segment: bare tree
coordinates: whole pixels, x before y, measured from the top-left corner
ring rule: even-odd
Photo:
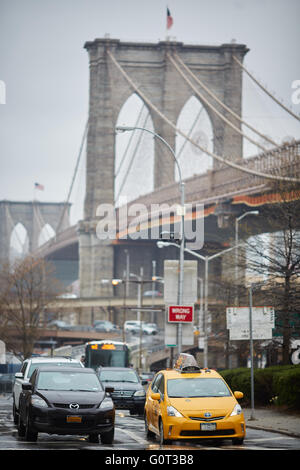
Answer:
[[[0,338],[7,344],[7,349],[24,358],[29,357],[32,353],[35,342],[39,337],[39,329],[45,308],[58,294],[61,290],[60,285],[53,275],[53,268],[51,264],[41,259],[29,256],[21,261],[16,261],[11,267],[9,264],[2,266],[0,273]]]
[[[261,284],[255,294],[257,302],[263,301],[263,305],[273,305],[276,313],[276,328],[282,336],[282,360],[284,364],[289,364],[290,345],[291,339],[297,327],[294,320],[300,316],[300,188],[293,186],[288,187],[277,183],[272,189],[277,199],[276,204],[271,204],[263,214],[265,226],[268,227],[268,236],[266,237],[256,235],[251,237],[247,233],[247,228],[244,232],[244,239],[249,237],[246,243],[246,250],[240,250],[239,262],[247,271],[253,281],[260,280]]]

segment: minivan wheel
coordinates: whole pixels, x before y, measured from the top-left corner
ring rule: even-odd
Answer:
[[[29,415],[27,415],[27,417],[25,429],[25,439],[28,441],[32,442],[36,442],[38,437],[38,432],[34,431],[31,425]]]
[[[100,435],[101,441],[104,444],[112,444],[114,439],[114,427],[112,430],[107,432],[103,433]]]
[[[94,434],[89,434],[89,435],[88,439],[90,443],[99,443],[99,435],[96,433],[92,433]]]
[[[170,444],[172,442],[169,440],[164,438],[164,435],[163,424],[162,420],[160,420],[160,424],[159,429],[160,433],[159,437],[160,445],[166,444]]]
[[[233,439],[232,440],[232,444],[235,445],[242,445],[244,440],[244,438],[235,438]]]
[[[17,423],[18,435],[20,437],[24,437],[25,435],[25,433],[26,429],[21,420],[20,414],[18,417],[18,425]]]

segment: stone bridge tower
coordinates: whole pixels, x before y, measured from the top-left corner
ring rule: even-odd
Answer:
[[[56,233],[59,224],[61,232],[70,226],[69,216],[70,204],[60,203],[54,203],[34,201],[27,202],[2,200],[0,203],[0,263],[8,261],[9,256],[11,236],[14,228],[20,223],[26,230],[29,244],[28,249],[29,253],[34,252],[38,247],[38,242],[39,236],[45,224],[49,224]]]
[[[110,241],[98,241],[95,231],[97,207],[102,203],[114,204],[115,127],[120,109],[130,95],[136,92],[116,67],[109,56],[108,51],[112,54],[131,79],[167,118],[176,123],[181,110],[193,92],[179,74],[167,57],[167,52],[175,51],[189,68],[217,95],[219,99],[237,114],[241,116],[242,80],[241,69],[233,59],[234,54],[241,62],[248,49],[244,45],[228,44],[216,46],[186,45],[182,43],[160,42],[156,44],[144,43],[127,43],[112,39],[98,39],[85,44],[89,57],[90,73],[89,126],[87,142],[86,179],[86,191],[84,213],[84,220],[80,225],[79,248],[81,297],[89,297],[110,295],[109,289],[101,284],[101,278],[113,278],[114,251]],[[212,124],[214,153],[236,160],[242,157],[242,137],[202,103],[206,109]],[[158,188],[174,181],[174,163],[172,155],[159,142],[155,140],[154,187]],[[175,149],[175,131],[151,109],[149,109],[155,130],[159,134]],[[241,124],[229,114],[219,105],[215,105],[219,111],[239,129]]]

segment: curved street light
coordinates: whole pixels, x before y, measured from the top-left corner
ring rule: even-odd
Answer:
[[[183,291],[184,269],[184,248],[185,244],[184,223],[184,210],[185,198],[184,183],[182,180],[182,175],[180,166],[177,158],[173,149],[165,139],[158,134],[146,128],[140,127],[122,126],[118,126],[115,128],[117,132],[123,132],[130,131],[139,130],[147,132],[151,134],[162,142],[169,149],[173,156],[176,165],[178,170],[180,185],[181,207],[180,216],[181,214],[181,241],[180,245],[179,268],[178,297],[177,301],[178,305],[182,305],[183,299]],[[180,354],[182,349],[182,326],[179,322],[178,327],[178,354]]]

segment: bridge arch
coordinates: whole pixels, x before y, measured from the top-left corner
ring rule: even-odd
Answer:
[[[199,141],[200,145],[211,151],[213,150],[214,131],[213,122],[209,113],[204,104],[196,97],[192,94],[188,99],[182,108],[177,120],[177,128],[179,128],[194,140]],[[213,165],[212,158],[185,140],[179,133],[176,137],[176,155],[182,171],[183,179],[188,178],[197,174],[201,174],[212,168]],[[175,179],[177,182],[179,178],[177,168],[175,166]]]
[[[114,190],[116,206],[122,205],[122,201],[126,202],[136,198],[141,195],[153,191],[154,183],[154,179],[153,175],[154,169],[154,147],[153,136],[148,133],[137,130],[131,132],[117,133],[115,143],[115,168],[114,172],[115,188]],[[142,127],[154,131],[150,110],[137,93],[133,93],[126,99],[120,111],[115,125],[124,125]]]
[[[9,250],[9,260],[12,264],[17,258],[23,258],[28,253],[29,249],[29,241],[28,232],[26,228],[22,223],[18,222],[13,228],[10,235]]]

